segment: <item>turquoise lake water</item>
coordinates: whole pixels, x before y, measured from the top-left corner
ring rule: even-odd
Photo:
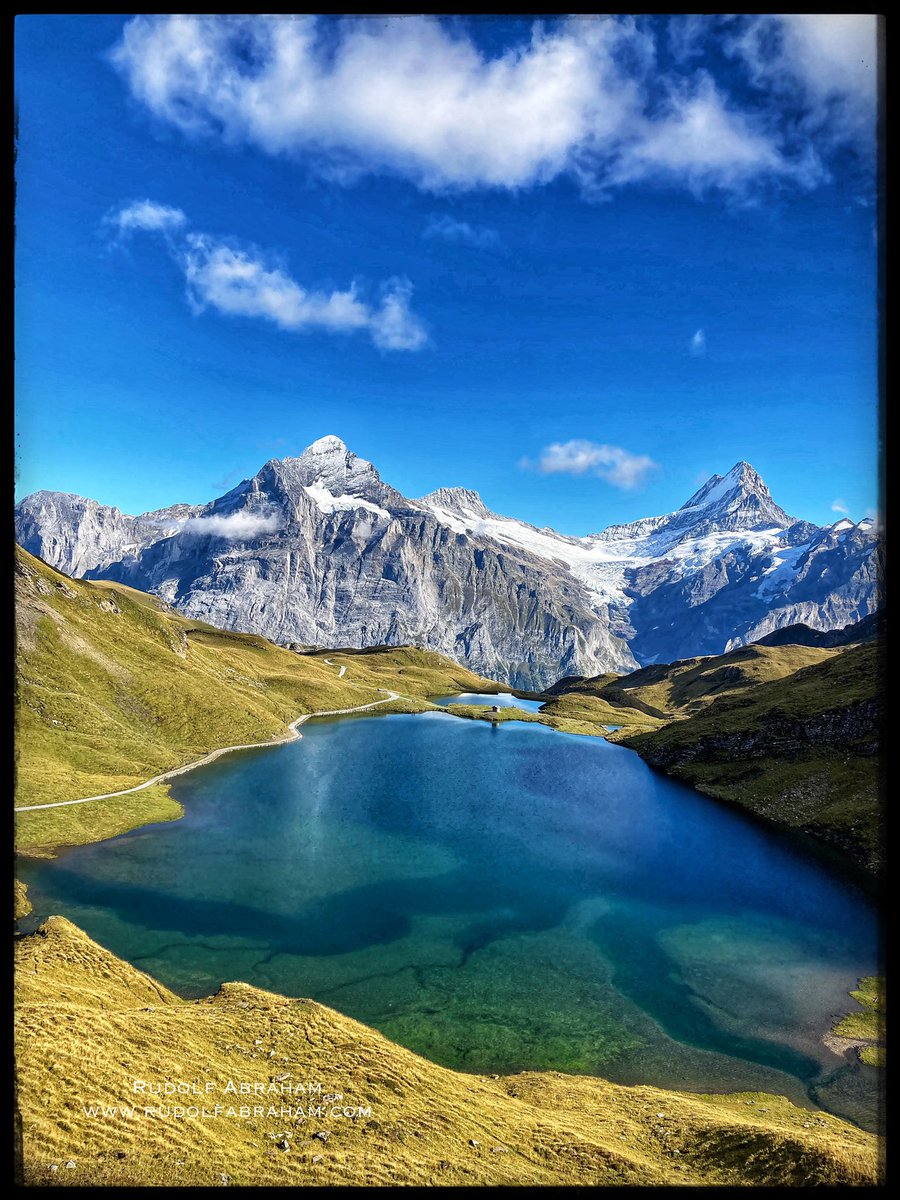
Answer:
[[[307,722],[300,742],[229,756],[172,782],[186,816],[21,867],[35,911],[26,928],[50,913],[63,913],[105,946],[186,996],[206,995],[228,979],[322,1001],[442,1064],[482,1073],[547,1068],[692,1090],[769,1090],[828,1108],[871,1128],[876,1124],[877,1072],[831,1053],[821,1039],[835,1015],[855,1007],[846,992],[878,966],[876,914],[865,898],[774,832],[651,771],[634,752],[596,738],[562,734],[534,723],[488,724],[433,711],[417,715],[372,715]]]

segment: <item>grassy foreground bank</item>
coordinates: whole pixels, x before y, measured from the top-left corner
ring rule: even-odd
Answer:
[[[54,916],[16,946],[17,1076],[23,1181],[30,1186],[375,1185],[872,1185],[879,1180],[880,1140],[834,1117],[798,1108],[781,1098],[761,1095],[702,1096],[616,1085],[598,1079],[541,1072],[482,1078],[433,1065],[368,1028],[310,1000],[291,1000],[240,984],[225,984],[213,998],[187,1002],[106,951],[65,919]],[[236,1115],[166,1117],[168,1104],[234,1107]],[[159,1086],[167,1080],[198,1091],[174,1099],[135,1091],[135,1080]],[[272,1090],[241,1098],[228,1083]],[[240,1116],[240,1105],[263,1108],[263,1115]],[[135,1105],[137,1116],[112,1113],[118,1107]]]

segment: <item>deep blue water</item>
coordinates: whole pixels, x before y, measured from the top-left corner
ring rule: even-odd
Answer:
[[[481,1072],[544,1068],[595,1073],[612,1079],[707,1090],[767,1089],[804,1101],[812,1089],[824,1105],[872,1125],[869,1068],[847,1067],[821,1041],[835,1014],[853,1007],[846,992],[877,965],[877,925],[868,901],[776,834],[648,769],[635,753],[597,738],[566,735],[532,723],[491,724],[434,712],[309,721],[300,742],[231,756],[173,781],[186,816],[22,867],[37,917],[63,912],[102,944],[186,995],[207,994],[225,980],[240,979],[284,994],[313,996],[445,1064]]]

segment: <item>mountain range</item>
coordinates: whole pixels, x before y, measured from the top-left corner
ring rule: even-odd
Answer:
[[[256,475],[207,505],[178,505],[134,517],[80,496],[41,490],[16,505],[16,540],[26,549],[72,577],[111,579],[157,595],[185,615],[224,628],[259,634],[289,647],[417,644],[446,654],[481,674],[538,691],[565,675],[592,676],[672,660],[724,652],[796,623],[827,631],[859,620],[878,610],[881,544],[872,520],[820,526],[790,516],[776,504],[762,479],[747,462],[739,462],[723,476],[714,475],[675,512],[575,537],[492,513],[474,490],[444,487],[419,499],[407,499],[335,436],[314,441],[299,457],[269,460]]]

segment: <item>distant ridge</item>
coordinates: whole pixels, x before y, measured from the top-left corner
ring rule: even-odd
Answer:
[[[756,640],[753,644],[767,646],[800,645],[827,648],[839,647],[870,640],[884,635],[886,614],[883,609],[856,622],[839,629],[825,631],[814,629],[803,623],[794,624],[774,631],[762,638]]]
[[[816,630],[836,630],[870,615],[880,605],[880,537],[871,521],[818,526],[789,514],[777,504],[757,470],[741,459],[723,475],[714,474],[677,510],[576,537],[493,512],[470,487],[440,487],[417,499],[404,496],[334,434],[313,441],[300,455],[270,460],[252,477],[202,506],[181,506],[133,517],[88,499],[46,491],[24,498],[16,508],[16,539],[25,549],[71,576],[118,581],[162,598],[187,617],[236,631],[259,634],[282,645],[353,646],[415,644],[446,655],[481,674],[526,690],[541,690],[564,675],[593,676],[728,651],[799,623]]]

